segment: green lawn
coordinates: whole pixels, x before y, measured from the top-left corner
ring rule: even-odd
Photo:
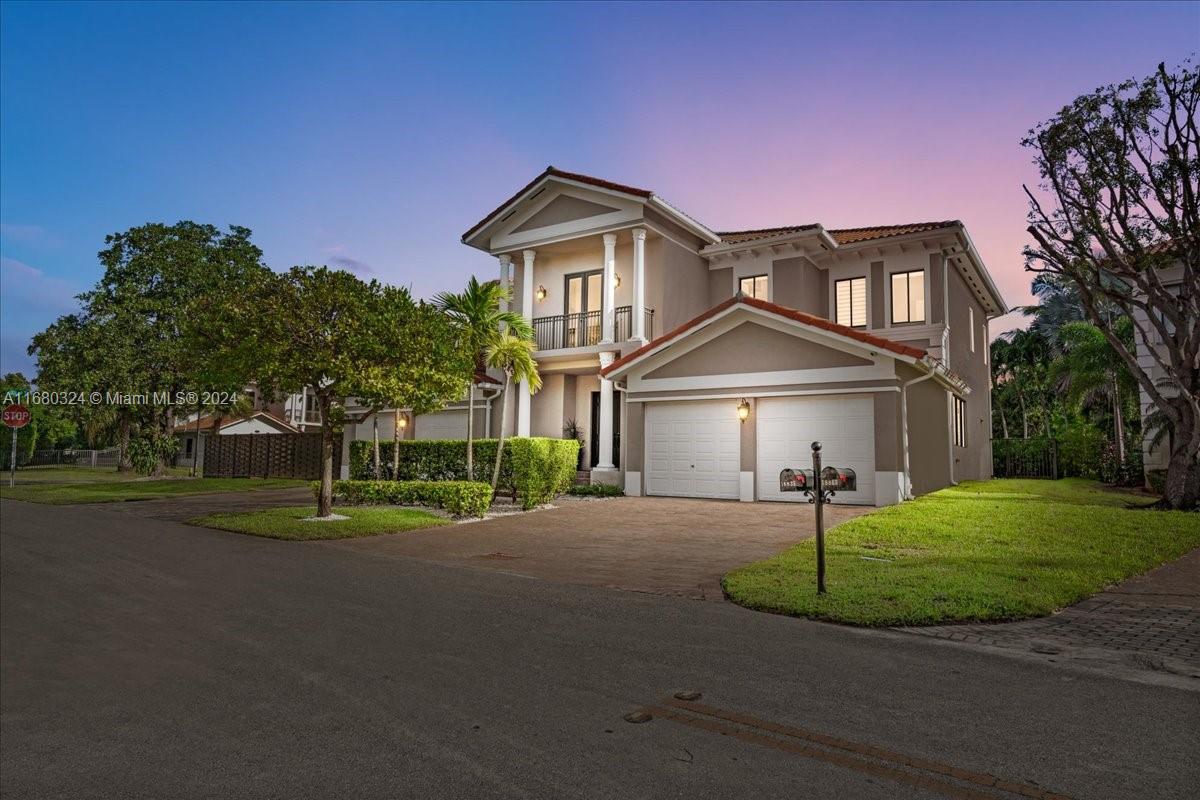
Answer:
[[[312,517],[316,512],[315,506],[277,508],[259,511],[209,515],[190,520],[191,524],[277,539],[300,540],[339,539],[403,532],[423,528],[452,524],[449,520],[416,509],[387,507],[336,507],[335,513],[349,517],[345,520],[327,521],[305,521],[304,517]]]
[[[73,467],[40,466],[19,468],[16,472],[16,481],[18,485],[28,483],[81,483],[104,482],[121,482],[138,480],[142,477],[133,472],[119,472],[113,467]],[[190,467],[174,467],[167,470],[170,476],[185,477],[190,474]],[[4,471],[2,477],[6,487],[10,472]]]
[[[106,477],[94,482],[84,483],[44,483],[8,486],[6,478],[0,489],[0,497],[46,504],[69,504],[147,500],[161,497],[180,496],[221,492],[303,487],[307,482],[287,479],[226,478],[175,478],[115,480]]]
[[[1172,560],[1200,546],[1200,514],[1136,509],[1128,506],[1150,502],[1145,496],[1111,490],[1078,478],[1057,481],[999,480],[968,482],[848,521],[826,533],[827,595],[819,598],[815,590],[815,542],[809,539],[775,557],[734,570],[724,578],[723,586],[734,602],[758,610],[868,626],[921,625],[968,621],[1001,621],[1046,615],[1089,596],[1110,585]]]

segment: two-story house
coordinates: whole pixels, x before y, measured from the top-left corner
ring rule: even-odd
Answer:
[[[513,288],[514,305],[533,325],[543,388],[534,396],[521,386],[512,397],[509,430],[519,435],[560,437],[571,420],[584,431],[585,462],[592,481],[622,485],[627,494],[763,500],[802,500],[778,490],[780,469],[811,466],[810,442],[822,441],[824,463],[855,470],[857,489],[839,494],[839,501],[883,506],[960,480],[991,477],[987,321],[1008,311],[962,223],[953,221],[838,230],[816,225],[716,233],[651,191],[550,168],[469,229],[462,242],[497,257],[499,282]],[[479,413],[490,431],[498,430],[500,402]]]

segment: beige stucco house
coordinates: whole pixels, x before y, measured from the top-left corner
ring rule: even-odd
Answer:
[[[812,224],[749,231],[715,232],[651,191],[549,168],[473,226],[462,237],[464,243],[497,257],[499,281],[513,288],[514,305],[533,325],[543,388],[533,397],[521,387],[512,399],[508,430],[518,435],[561,437],[572,420],[584,432],[584,462],[592,481],[621,485],[628,494],[760,500],[799,500],[801,495],[779,493],[780,469],[811,466],[810,442],[823,442],[825,463],[854,469],[858,488],[838,495],[839,502],[885,505],[962,480],[991,477],[987,321],[1008,311],[962,223],[951,221],[838,230]],[[466,412],[457,407],[416,419],[408,436],[462,437]],[[477,430],[497,431],[501,404],[490,400],[478,411]]]

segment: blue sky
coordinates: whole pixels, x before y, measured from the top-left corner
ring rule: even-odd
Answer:
[[[1011,304],[1029,299],[1019,254],[1025,223],[1019,182],[1033,178],[1018,140],[1024,131],[1084,90],[1187,58],[1200,43],[1200,3],[784,5],[594,4],[34,4],[5,2],[0,11],[0,371],[33,370],[24,352],[30,335],[75,306],[72,298],[101,274],[95,256],[106,234],[149,221],[191,220],[249,226],[272,267],[323,262],[406,286],[422,297],[495,272],[493,260],[458,243],[461,232],[549,164],[651,188],[713,228],[760,227],[818,221],[832,227],[963,218]]]

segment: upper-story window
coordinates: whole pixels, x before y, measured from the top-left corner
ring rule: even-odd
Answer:
[[[968,307],[969,317],[970,345],[970,351],[973,353],[976,349],[975,327],[974,320],[973,307]]]
[[[925,322],[924,269],[915,271],[899,272],[891,274],[892,323]]]
[[[954,445],[960,447],[967,447],[966,407],[964,399],[953,394],[953,437]]]
[[[836,306],[835,321],[839,324],[852,327],[865,327],[867,323],[867,284],[865,276],[850,279],[836,280],[835,285],[835,298]]]
[[[768,300],[768,277],[765,275],[750,276],[741,278],[739,282],[739,288],[742,294],[746,296],[764,300]]]

